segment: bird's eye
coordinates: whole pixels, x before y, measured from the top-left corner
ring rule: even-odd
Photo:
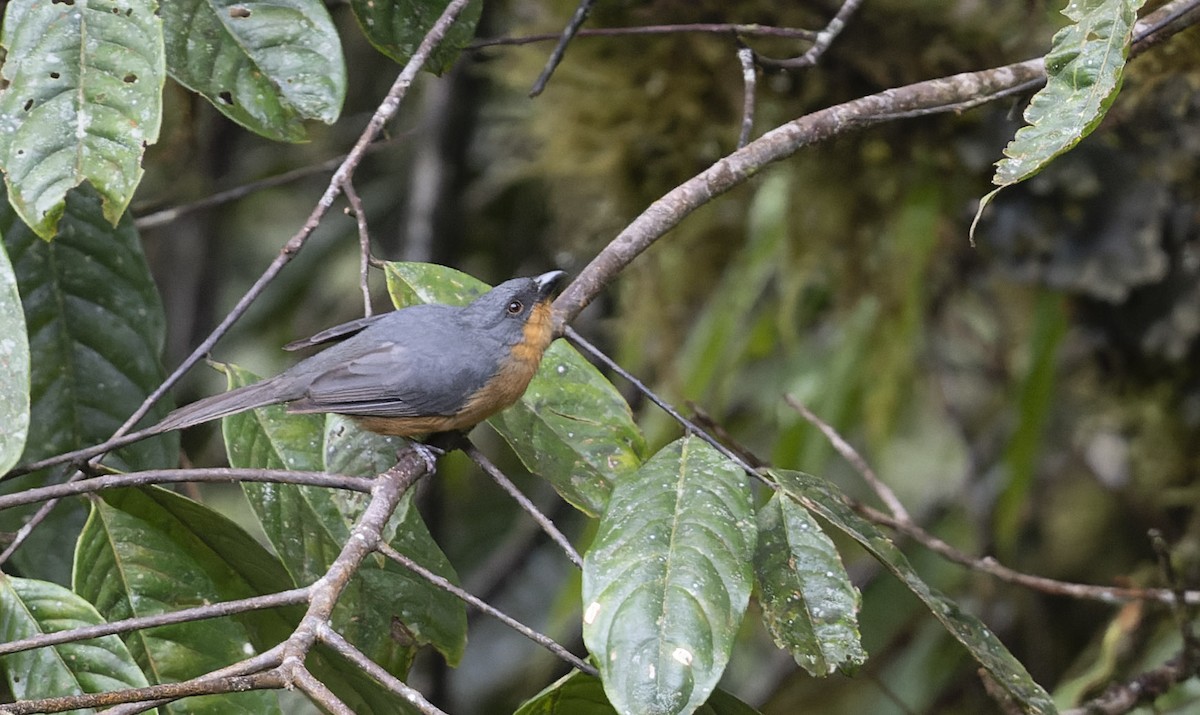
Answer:
[[[522,302],[518,300],[512,300],[508,305],[506,309],[510,315],[514,315],[518,314],[522,311],[524,306]]]

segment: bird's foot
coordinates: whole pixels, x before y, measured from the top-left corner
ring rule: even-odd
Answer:
[[[419,442],[413,441],[409,443],[408,447],[415,451],[424,461],[426,465],[428,474],[432,474],[436,472],[436,465],[437,459],[446,454],[446,450],[439,447]]]

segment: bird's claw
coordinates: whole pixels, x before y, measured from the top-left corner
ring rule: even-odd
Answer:
[[[424,443],[413,441],[408,446],[420,456],[424,461],[429,474],[435,473],[437,459],[445,454],[446,450]]]

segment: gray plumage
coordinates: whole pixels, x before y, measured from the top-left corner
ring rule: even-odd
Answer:
[[[336,326],[288,347],[305,347],[338,340],[342,341],[300,362],[276,376],[178,408],[152,429],[157,432],[184,428],[251,409],[286,402],[291,413],[329,412],[364,417],[423,417],[455,414],[498,373],[501,363],[523,337],[523,327],[537,301],[546,300],[563,273],[556,271],[533,278],[517,278],[501,284],[465,307],[418,305]]]

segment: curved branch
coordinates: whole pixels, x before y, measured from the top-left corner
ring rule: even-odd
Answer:
[[[117,488],[157,484],[199,482],[260,482],[293,484],[341,489],[366,493],[371,489],[372,479],[329,474],[324,472],[293,471],[276,469],[212,468],[151,470],[90,478],[12,493],[0,496],[0,510],[82,494]]]
[[[276,593],[229,601],[148,616],[137,617],[66,630],[50,632],[23,639],[0,643],[0,656],[28,650],[51,646],[166,625],[198,621],[252,611],[298,604],[307,600],[311,586]]]
[[[1045,81],[1044,63],[1041,57],[996,68],[953,75],[890,89],[808,114],[778,127],[723,158],[652,203],[591,260],[554,303],[556,334],[561,335],[566,324],[579,314],[622,269],[689,214],[720,195],[741,184],[772,163],[789,157],[806,146],[853,131],[896,119],[957,110],[991,101],[1022,89],[1034,87]],[[1177,22],[1198,4],[1195,0],[1173,0],[1137,23],[1131,58],[1198,22],[1200,18],[1192,17]]]

